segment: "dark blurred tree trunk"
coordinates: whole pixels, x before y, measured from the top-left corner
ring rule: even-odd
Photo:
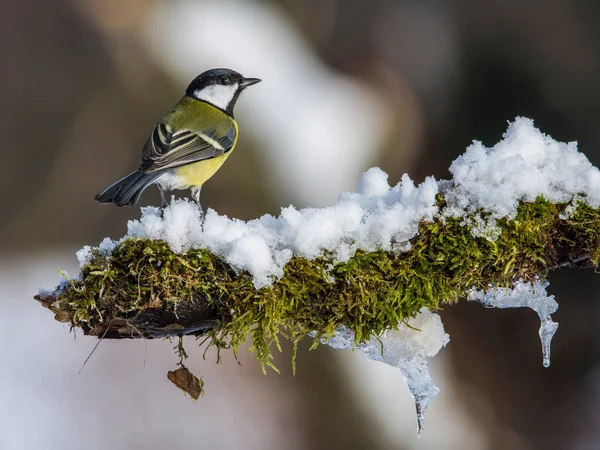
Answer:
[[[114,76],[109,56],[103,47],[101,36],[78,17],[70,2],[36,0],[28,2],[2,2],[0,6],[0,38],[3,43],[3,59],[5,63],[0,73],[0,85],[2,104],[0,115],[0,132],[3,137],[3,162],[0,166],[0,186],[3,196],[3,220],[0,224],[0,247],[6,248],[32,238],[39,226],[40,215],[32,217],[29,212],[43,194],[43,190],[56,165],[66,162],[56,160],[64,134],[82,108],[82,100],[97,89],[103,79]],[[25,227],[23,238],[9,231],[13,226],[13,220],[18,220],[18,227]],[[62,192],[65,201],[69,201],[69,193]]]

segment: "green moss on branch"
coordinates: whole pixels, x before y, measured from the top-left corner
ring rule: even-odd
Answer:
[[[130,239],[118,246],[109,258],[98,254],[83,268],[81,281],[72,281],[69,287],[39,300],[56,314],[56,319],[82,329],[85,334],[108,338],[206,335],[217,348],[235,348],[251,335],[253,348],[264,365],[270,362],[269,344],[282,335],[295,340],[312,331],[326,335],[342,324],[355,332],[357,340],[366,339],[413,317],[424,307],[434,310],[462,299],[470,288],[485,289],[490,285],[507,286],[517,279],[532,280],[537,276],[545,277],[547,271],[570,264],[596,267],[600,254],[600,211],[580,203],[569,219],[560,219],[567,205],[550,203],[540,198],[532,203],[521,203],[515,219],[498,221],[501,233],[495,242],[473,236],[470,228],[457,218],[421,223],[419,233],[411,242],[411,250],[400,253],[380,251],[369,253],[360,251],[347,262],[334,265],[327,255],[315,260],[294,257],[285,267],[284,276],[270,287],[255,289],[248,274],[237,274],[225,261],[205,250],[190,250],[184,254],[173,253],[165,242]]]

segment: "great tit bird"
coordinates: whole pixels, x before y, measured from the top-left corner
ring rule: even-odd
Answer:
[[[238,126],[233,115],[233,108],[240,94],[244,89],[261,81],[257,78],[246,78],[233,70],[225,69],[213,69],[200,74],[189,85],[183,97],[163,118],[153,129],[143,149],[139,169],[126,176],[108,187],[94,198],[101,203],[114,203],[118,206],[133,205],[137,203],[143,191],[151,184],[157,184],[161,198],[161,206],[166,206],[165,190],[190,188],[192,196],[200,206],[200,193],[202,185],[215,174],[232,152],[236,144],[238,136]]]

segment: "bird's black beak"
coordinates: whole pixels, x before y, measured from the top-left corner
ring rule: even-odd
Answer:
[[[243,78],[239,84],[239,87],[244,88],[258,83],[261,82],[261,79],[255,78]]]

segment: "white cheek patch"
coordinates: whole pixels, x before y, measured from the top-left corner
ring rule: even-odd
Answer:
[[[231,85],[212,85],[200,90],[195,90],[193,93],[197,99],[205,101],[214,105],[221,109],[226,110],[229,104],[233,99],[238,89],[238,83]]]

